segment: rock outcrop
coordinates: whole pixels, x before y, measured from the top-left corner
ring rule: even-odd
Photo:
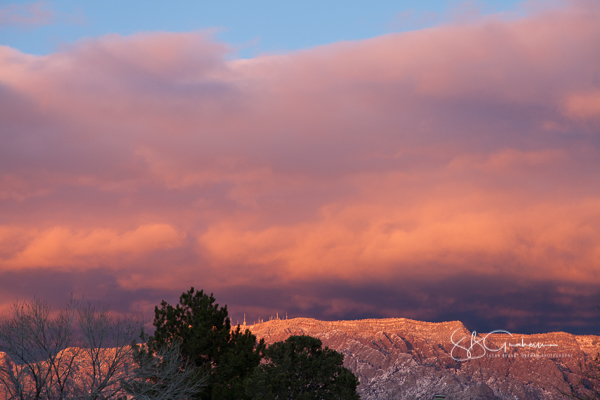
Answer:
[[[323,345],[345,354],[345,365],[357,375],[360,381],[359,391],[363,400],[431,399],[436,394],[446,395],[448,399],[500,399],[507,400],[564,399],[560,391],[567,391],[569,383],[575,384],[579,382],[580,362],[596,354],[600,347],[600,336],[578,336],[560,332],[534,335],[506,334],[477,335],[473,337],[460,321],[430,323],[404,319],[374,319],[368,320],[327,322],[304,318],[286,320],[273,320],[247,327],[255,334],[269,343],[283,340],[292,335],[308,335],[322,339]]]

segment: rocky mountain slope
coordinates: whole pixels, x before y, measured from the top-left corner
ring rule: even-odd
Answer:
[[[563,399],[559,390],[567,390],[569,383],[575,384],[579,382],[579,363],[600,351],[600,336],[577,336],[561,332],[533,335],[508,334],[472,335],[460,321],[430,323],[404,319],[380,319],[326,322],[304,318],[275,320],[247,326],[254,334],[265,339],[267,343],[284,340],[291,335],[309,335],[321,339],[323,344],[344,354],[346,364],[360,379],[359,391],[363,400],[431,399],[436,394],[446,395],[448,399],[528,399]]]
[[[580,363],[596,355],[600,349],[600,336],[578,336],[561,332],[533,335],[501,333],[472,335],[460,321],[431,323],[405,319],[379,319],[327,322],[304,318],[275,320],[247,326],[258,338],[264,338],[268,344],[283,340],[292,335],[309,335],[321,339],[323,344],[344,354],[344,362],[360,379],[359,392],[363,400],[395,400],[432,399],[435,394],[445,395],[448,400],[487,399],[517,400],[564,399],[560,391],[568,391],[569,385],[580,383]],[[85,387],[93,376],[89,360],[78,356],[75,365],[76,373],[83,378],[81,382]],[[6,355],[0,352],[0,364],[7,365]],[[102,353],[110,359],[114,349],[107,349]],[[0,386],[0,399],[7,397]]]

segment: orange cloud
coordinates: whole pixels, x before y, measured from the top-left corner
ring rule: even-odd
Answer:
[[[208,33],[144,33],[125,37],[114,35],[86,40],[58,53],[37,57],[0,46],[0,274],[79,271],[102,279],[126,292],[172,290],[193,284],[235,292],[239,285],[264,289],[303,282],[309,287],[334,280],[357,286],[401,281],[449,282],[459,276],[510,276],[521,282],[598,283],[600,212],[600,149],[597,139],[600,10],[583,2],[572,2],[562,9],[553,8],[517,19],[490,18],[289,53],[260,56],[250,60],[227,60],[228,45],[216,42]],[[320,303],[307,294],[306,306]],[[357,304],[355,309],[372,310],[374,306]]]
[[[524,279],[564,279],[581,282],[600,281],[596,268],[600,259],[600,244],[596,239],[600,229],[597,218],[600,213],[600,201],[584,201],[566,205],[546,204],[532,204],[524,199],[521,204],[514,204],[514,197],[505,205],[506,195],[470,191],[467,196],[445,190],[437,194],[445,198],[440,202],[433,196],[400,209],[391,205],[368,203],[349,205],[333,213],[325,211],[319,220],[288,226],[273,226],[263,229],[253,229],[242,224],[229,223],[216,226],[199,238],[199,242],[206,250],[212,263],[225,266],[248,265],[260,265],[262,273],[276,276],[283,281],[300,279],[307,280],[334,277],[358,282],[385,279],[396,275],[417,276],[430,276],[440,279],[459,273],[519,275]],[[254,269],[239,272],[233,279],[253,279]],[[384,192],[380,196],[390,196]]]
[[[148,224],[139,226],[136,230],[121,233],[113,229],[91,229],[75,232],[65,226],[58,226],[39,232],[32,232],[17,228],[3,227],[0,231],[0,242],[3,246],[13,241],[15,237],[19,238],[21,248],[11,254],[5,254],[2,263],[3,269],[52,267],[59,268],[82,268],[97,267],[100,262],[116,258],[123,259],[145,253],[181,246],[184,236],[169,224]]]

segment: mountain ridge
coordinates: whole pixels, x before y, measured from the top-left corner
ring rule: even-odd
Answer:
[[[578,385],[581,378],[580,363],[584,363],[600,351],[600,335],[576,335],[561,331],[535,334],[506,333],[502,334],[471,333],[461,321],[429,322],[400,318],[371,319],[344,321],[322,321],[310,318],[275,319],[251,325],[243,325],[268,344],[285,339],[292,335],[305,334],[322,339],[323,345],[345,354],[344,362],[360,379],[359,392],[363,400],[402,400],[431,398],[436,394],[444,394],[449,399],[483,399],[519,400],[564,399],[560,391],[569,391],[569,385]],[[472,358],[465,352],[471,344]],[[453,331],[456,338],[452,342]]]
[[[246,328],[269,345],[293,335],[309,335],[320,339],[323,345],[344,354],[344,364],[356,374],[360,382],[358,390],[362,400],[403,400],[430,399],[437,394],[445,395],[448,400],[520,400],[565,399],[559,391],[568,392],[570,385],[578,385],[582,378],[580,366],[596,355],[600,349],[600,335],[576,335],[561,331],[535,334],[497,333],[471,333],[461,321],[427,322],[404,318],[322,321],[311,318],[275,319],[251,325],[240,325],[242,329]],[[78,361],[77,370],[82,372],[89,367],[85,357]],[[8,356],[0,351],[0,363],[6,363]]]

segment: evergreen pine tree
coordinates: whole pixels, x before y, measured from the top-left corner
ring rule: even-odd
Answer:
[[[265,347],[263,339],[257,343],[256,338],[249,330],[241,331],[239,324],[236,330],[232,331],[226,305],[220,308],[212,294],[208,296],[201,290],[197,292],[192,287],[188,292],[184,292],[180,297],[179,304],[174,307],[163,301],[160,308],[156,306],[154,325],[157,329],[148,341],[149,351],[156,351],[171,343],[178,343],[182,357],[188,364],[210,375],[208,386],[201,396],[202,400],[241,399],[247,398],[244,390],[245,381],[259,364]]]
[[[322,342],[318,339],[308,336],[292,336],[283,342],[277,342],[267,348],[266,353],[266,362],[257,367],[247,386],[247,394],[254,400],[330,400],[360,400],[356,390],[359,383],[355,375],[348,369],[343,366],[343,355],[326,347],[322,349]]]

